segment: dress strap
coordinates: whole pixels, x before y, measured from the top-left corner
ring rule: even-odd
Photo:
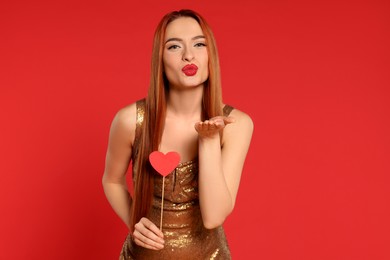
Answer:
[[[142,126],[144,121],[145,109],[145,99],[141,99],[136,102],[136,138],[139,138],[141,134],[142,130]]]
[[[133,145],[133,155],[135,156],[138,152],[138,150],[139,144],[141,140],[143,121],[144,123],[145,107],[145,99],[141,99],[141,100],[136,101],[136,122],[135,137]]]
[[[233,107],[229,105],[225,105],[223,108],[223,115],[225,116],[229,116],[229,115],[234,108]]]

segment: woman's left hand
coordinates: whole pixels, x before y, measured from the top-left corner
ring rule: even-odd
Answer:
[[[200,137],[214,137],[218,135],[221,130],[227,125],[234,122],[234,118],[230,117],[222,116],[218,116],[202,122],[198,122],[195,124],[195,128],[198,133]]]

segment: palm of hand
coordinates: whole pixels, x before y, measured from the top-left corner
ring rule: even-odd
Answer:
[[[218,116],[204,121],[198,122],[195,124],[195,128],[198,133],[200,137],[213,137],[218,136],[220,131],[224,129],[225,126],[229,124],[234,122],[234,119],[231,117],[222,116]]]

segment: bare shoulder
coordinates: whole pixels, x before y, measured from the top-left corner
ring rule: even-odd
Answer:
[[[126,139],[132,144],[132,143],[134,139],[136,126],[136,103],[132,103],[118,110],[112,122],[111,127],[111,134],[114,134],[122,137]]]
[[[227,125],[224,130],[223,140],[222,140],[225,145],[227,141],[228,142],[233,139],[239,142],[242,142],[249,143],[251,139],[254,127],[254,124],[252,118],[246,113],[236,108],[234,108],[231,112],[229,116],[230,117],[234,119],[234,122]]]
[[[136,103],[132,103],[120,109],[116,114],[114,120],[117,120],[123,124],[130,125],[132,120],[134,124],[136,120]]]
[[[253,121],[250,116],[246,113],[240,110],[235,108],[236,109],[233,109],[229,116],[233,117],[235,119],[235,123],[243,127],[247,127],[251,129],[253,129],[254,125]]]

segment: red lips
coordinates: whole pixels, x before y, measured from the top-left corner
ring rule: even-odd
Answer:
[[[189,64],[185,66],[182,69],[183,73],[187,76],[193,76],[197,73],[198,67],[194,64]]]

